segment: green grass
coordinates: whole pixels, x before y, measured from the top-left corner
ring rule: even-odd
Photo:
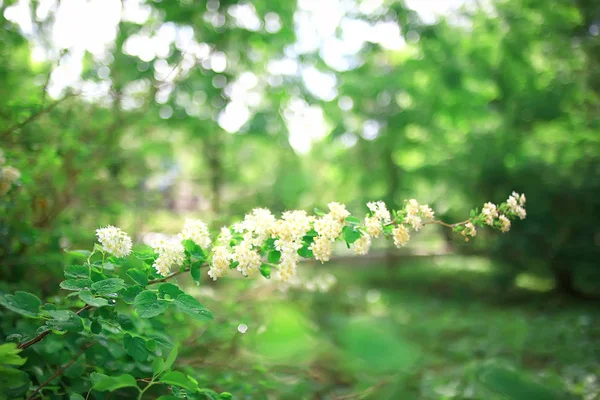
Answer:
[[[486,260],[447,257],[402,263],[390,270],[380,265],[356,266],[337,265],[325,268],[339,279],[337,285],[328,293],[291,292],[287,299],[276,292],[260,295],[244,303],[248,307],[239,313],[251,328],[241,341],[244,357],[236,362],[260,363],[265,366],[299,366],[308,376],[296,376],[287,394],[281,391],[277,398],[315,398],[315,390],[323,399],[349,394],[357,398],[396,399],[527,399],[600,398],[600,315],[597,304],[576,302],[543,290],[552,287],[542,279],[529,277],[519,278],[519,286],[503,292],[497,286],[497,272]],[[239,285],[251,285],[246,281],[233,280],[224,284],[224,292],[240,290]],[[320,266],[304,269],[309,275],[326,270]],[[258,294],[263,289],[248,289]]]

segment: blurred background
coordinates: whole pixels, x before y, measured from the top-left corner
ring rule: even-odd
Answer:
[[[305,399],[523,399],[600,398],[600,228],[600,3],[594,0],[282,0],[278,1],[190,0],[0,0],[0,291],[28,290],[40,296],[57,296],[67,248],[90,248],[96,227],[112,224],[126,229],[140,246],[154,232],[177,233],[187,216],[199,217],[215,228],[235,221],[256,206],[274,210],[324,208],[329,201],[342,201],[360,217],[367,201],[382,199],[392,208],[413,197],[429,205],[448,223],[464,219],[470,209],[489,201],[500,203],[514,190],[527,194],[528,219],[515,222],[508,235],[482,232],[468,245],[436,226],[424,230],[401,252],[380,241],[368,257],[348,257],[342,248],[331,265],[303,264],[305,285],[283,293],[265,280],[224,279],[214,283],[206,277],[196,293],[218,318],[204,327],[179,321],[175,336],[186,346],[181,362],[212,385],[242,398]],[[3,334],[15,323],[13,316],[1,310]],[[322,273],[333,275],[337,283],[318,288]]]

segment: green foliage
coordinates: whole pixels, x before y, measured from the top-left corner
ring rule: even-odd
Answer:
[[[7,294],[0,296],[0,304],[11,310],[27,317],[37,317],[42,303],[40,299],[34,295],[28,292],[16,291],[15,295]]]
[[[382,2],[371,11],[368,3],[325,7],[292,1],[256,2],[147,1],[148,20],[116,16],[111,43],[101,52],[94,43],[62,49],[53,37],[62,3],[0,1],[0,143],[0,338],[0,398],[25,398],[96,339],[62,375],[46,384],[37,397],[102,400],[107,395],[93,388],[104,375],[110,385],[127,375],[141,381],[115,389],[112,399],[129,398],[136,393],[154,398],[230,398],[202,386],[229,390],[240,398],[344,397],[348,388],[356,389],[355,398],[483,398],[552,395],[538,390],[526,368],[568,385],[572,394],[593,398],[598,366],[579,353],[580,341],[597,320],[585,325],[587,309],[572,308],[570,316],[552,314],[561,298],[552,296],[526,313],[500,302],[492,308],[481,304],[501,286],[510,297],[524,277],[572,296],[596,296],[600,289],[598,232],[600,49],[597,1],[494,1],[426,22],[407,2]],[[354,209],[375,198],[394,206],[395,222],[404,222],[402,199],[410,194],[438,205],[442,220],[461,220],[472,204],[502,198],[513,190],[528,191],[528,223],[512,225],[510,234],[490,240],[478,207],[469,216],[479,232],[471,247],[463,246],[464,224],[452,227],[459,239],[436,231],[416,244],[419,253],[453,250],[488,255],[502,267],[494,270],[494,284],[469,295],[447,283],[470,274],[454,276],[435,268],[428,279],[427,301],[400,283],[386,294],[394,301],[363,304],[351,286],[330,295],[289,293],[298,305],[272,306],[284,294],[258,291],[269,302],[254,304],[255,291],[219,293],[224,286],[245,287],[243,282],[203,282],[204,266],[211,261],[210,249],[185,240],[186,262],[168,284],[150,267],[158,255],[140,247],[127,260],[112,257],[101,249],[63,251],[89,243],[95,228],[109,224],[127,226],[138,244],[147,232],[170,231],[183,215],[198,213],[214,228],[227,225],[245,211],[259,206],[281,211],[342,199]],[[315,363],[291,374],[248,362],[247,339],[263,322],[270,330],[256,336],[257,352],[272,358],[290,353],[288,367],[304,357]],[[297,151],[294,115],[324,117],[323,133],[310,124],[302,136],[312,147],[308,153]],[[261,249],[260,275],[274,280],[281,257],[271,237]],[[340,21],[340,25],[316,29],[322,44],[305,48],[303,21]],[[364,231],[361,218],[348,216],[340,238],[350,247]],[[319,96],[309,78],[314,69],[335,81],[330,99]],[[224,129],[230,111],[247,107],[248,119],[235,134]],[[70,77],[77,82],[58,93],[55,82],[81,58],[83,71]],[[315,259],[311,246],[318,233],[308,232],[297,254],[306,259]],[[490,367],[475,362],[481,358],[508,358],[518,368]],[[211,356],[248,367],[211,370]],[[155,54],[134,54],[135,43],[161,43]],[[392,49],[374,33],[388,29],[402,45]],[[218,308],[225,321],[203,330],[213,314],[203,304]],[[177,344],[185,362],[162,360]],[[16,168],[21,176],[6,186],[4,167]],[[230,337],[241,320],[249,324],[249,334]],[[167,373],[186,378],[183,386],[160,380]],[[21,354],[10,342],[26,343],[42,338]],[[243,15],[254,17],[260,28],[247,27]],[[385,347],[406,356],[395,361]],[[277,73],[277,64],[292,66],[291,71]],[[184,285],[188,271],[197,287]],[[483,323],[505,334],[498,339]],[[96,97],[89,88],[100,88],[106,93]],[[566,342],[571,350],[552,354]],[[392,236],[393,225],[387,225],[383,236]],[[230,229],[235,245],[243,239]],[[412,370],[402,377],[388,371]],[[177,39],[163,43],[166,31]],[[426,354],[422,369],[416,354]],[[355,284],[369,291],[369,281]],[[224,70],[213,67],[226,59]]]

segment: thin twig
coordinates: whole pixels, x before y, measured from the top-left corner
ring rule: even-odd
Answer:
[[[64,97],[56,101],[45,108],[40,110],[32,115],[22,122],[15,125],[0,133],[0,137],[4,137],[9,135],[45,114],[50,112],[57,106],[63,102],[71,97],[78,95],[76,94],[69,94]]]
[[[30,340],[24,343],[19,344],[18,348],[21,349],[25,349],[40,341],[52,332],[49,330],[43,332],[37,336]],[[89,305],[86,305],[86,306],[77,311],[76,314],[79,315],[84,311],[92,309],[93,307]]]
[[[186,268],[186,269],[178,271],[174,273],[163,278],[156,279],[152,280],[149,281],[148,284],[149,285],[157,283],[164,282],[176,276],[189,271],[190,269],[191,268]]]
[[[34,398],[41,390],[44,387],[53,380],[63,374],[86,350],[96,344],[98,340],[93,340],[95,341],[90,342],[83,346],[73,359],[72,359],[66,364],[60,368],[50,377],[39,386],[26,400],[30,400]]]

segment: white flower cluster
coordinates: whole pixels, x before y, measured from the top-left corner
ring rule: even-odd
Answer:
[[[174,240],[168,240],[162,239],[159,240],[151,246],[158,255],[153,265],[153,266],[158,273],[163,276],[168,276],[171,271],[181,266],[185,260],[185,250],[181,242]]]
[[[330,212],[314,221],[314,228],[318,235],[315,237],[313,242],[309,248],[312,251],[315,258],[323,263],[330,260],[333,249],[333,243],[340,235],[344,226],[345,218],[351,214],[346,209],[345,205],[336,202],[332,202],[328,204]]]
[[[400,248],[406,246],[406,245],[410,239],[410,235],[409,231],[404,225],[400,224],[393,229],[392,234],[393,232],[394,243],[396,247]]]
[[[232,256],[227,247],[223,246],[215,246],[212,250],[212,260],[208,274],[213,280],[217,280],[217,279],[227,274],[229,270],[230,265]]]
[[[406,246],[410,238],[410,232],[408,226],[412,227],[415,231],[419,231],[427,222],[433,221],[434,217],[434,212],[429,205],[420,205],[415,199],[411,199],[406,202],[405,209],[405,216],[402,223],[395,226],[392,232],[395,246],[399,248]]]
[[[21,172],[17,168],[10,166],[0,167],[0,195],[3,195],[9,192],[13,184],[21,178]],[[6,160],[3,153],[0,149],[0,165],[4,164]]]
[[[372,244],[372,239],[384,235],[392,237],[396,246],[400,248],[406,246],[411,237],[411,229],[418,231],[426,224],[434,222],[449,227],[461,227],[461,233],[466,240],[477,235],[475,223],[479,225],[483,223],[500,228],[504,232],[509,230],[511,214],[503,215],[498,207],[492,203],[485,203],[480,219],[471,219],[459,224],[451,225],[438,221],[434,221],[435,214],[429,205],[421,205],[414,199],[405,201],[405,207],[392,217],[384,202],[380,201],[367,203],[369,211],[363,225],[356,226],[354,222],[348,221],[349,213],[344,204],[333,202],[328,204],[329,213],[318,217],[310,216],[303,210],[285,211],[279,220],[267,209],[255,209],[240,222],[233,225],[231,229],[226,227],[222,228],[212,255],[209,276],[214,280],[226,275],[234,261],[238,270],[245,276],[251,276],[260,270],[262,263],[267,261],[269,250],[265,250],[265,244],[269,240],[274,240],[269,246],[279,252],[275,276],[282,283],[290,285],[297,280],[297,265],[301,258],[299,252],[303,247],[312,228],[316,234],[310,241],[309,249],[315,259],[323,263],[330,260],[335,242],[341,235],[346,224],[360,231],[360,236],[349,246],[356,255],[363,255],[368,253]],[[503,205],[502,213],[507,207],[517,215],[523,214],[524,196],[513,194],[511,202],[514,205]]]
[[[287,211],[283,213],[282,218],[276,221],[271,228],[271,237],[275,239],[275,247],[281,254],[277,272],[278,279],[283,282],[287,282],[295,276],[297,264],[300,259],[298,251],[303,245],[303,237],[311,230],[311,224],[315,221],[314,217],[308,215],[305,211],[299,210]]]
[[[486,202],[488,203],[485,203],[481,213],[484,219],[484,222],[488,225],[493,226],[495,219],[499,217],[499,216],[496,205],[490,202]]]
[[[253,245],[248,241],[245,240],[235,246],[234,251],[232,255],[232,259],[238,263],[237,270],[241,272],[245,277],[249,277],[254,275],[260,268],[262,261],[262,257],[257,251],[253,249]]]
[[[465,238],[466,241],[469,241],[469,237],[474,237],[477,235],[477,231],[473,223],[469,222],[467,222],[464,227],[464,228],[461,232],[461,233]]]
[[[526,198],[524,194],[519,195],[517,192],[513,192],[511,196],[507,199],[508,210],[516,214],[522,220],[526,218],[526,211],[524,207],[526,202]]]
[[[368,254],[369,251],[372,243],[371,238],[368,234],[364,233],[362,233],[360,238],[354,242],[351,246],[351,248],[356,255],[364,255]]]
[[[372,237],[375,238],[379,237],[383,232],[383,224],[391,222],[391,215],[383,201],[379,201],[375,202],[369,202],[367,205],[373,216],[367,216],[365,219],[365,225],[367,233]]]
[[[128,234],[116,227],[112,226],[106,226],[108,227],[96,229],[96,234],[98,241],[102,246],[103,250],[119,258],[128,256],[131,252],[132,248],[132,241]]]
[[[255,246],[261,246],[270,236],[270,230],[276,220],[269,209],[262,208],[258,208],[253,210],[251,214],[246,214],[244,221],[236,227],[240,230],[238,233],[244,233],[244,240]]]
[[[209,231],[208,227],[205,223],[200,220],[196,219],[186,219],[183,230],[179,235],[181,240],[191,240],[197,245],[206,250],[211,244],[211,240]]]
[[[414,199],[410,199],[407,203],[405,208],[406,212],[406,216],[404,222],[410,225],[415,231],[419,231],[423,226],[424,222],[427,222],[433,220],[434,214],[433,210],[427,205],[421,205]]]

